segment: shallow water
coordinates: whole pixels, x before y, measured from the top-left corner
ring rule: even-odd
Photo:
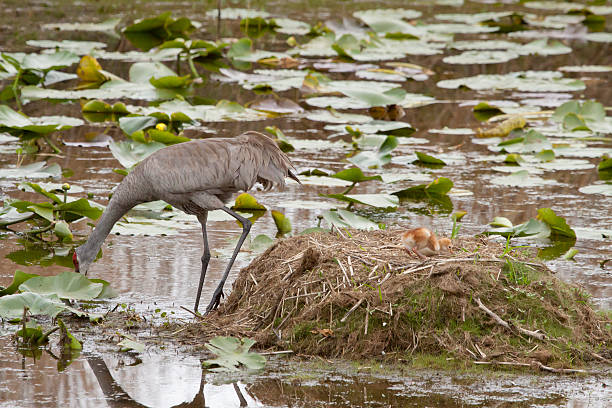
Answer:
[[[405,60],[437,72],[426,80],[400,83],[406,91],[434,96],[439,103],[407,110],[403,119],[418,130],[412,138],[424,138],[417,149],[436,156],[458,158],[458,163],[438,170],[422,170],[406,162],[417,147],[402,143],[394,152],[390,170],[418,172],[452,178],[456,188],[468,190],[474,195],[452,196],[454,210],[467,211],[460,234],[482,233],[495,216],[505,216],[516,224],[536,216],[538,208],[548,207],[567,219],[569,226],[586,230],[612,230],[612,214],[609,197],[579,193],[577,188],[595,183],[598,173],[592,169],[545,172],[539,176],[556,181],[553,185],[517,188],[494,185],[490,179],[498,175],[483,158],[494,154],[471,136],[428,133],[430,129],[481,127],[466,101],[547,99],[546,110],[556,107],[552,99],[594,99],[606,106],[612,105],[610,73],[565,73],[569,77],[585,79],[586,91],[551,96],[543,93],[499,92],[442,89],[435,85],[440,80],[482,74],[500,74],[528,69],[553,70],[564,65],[611,65],[609,43],[563,40],[573,51],[569,54],[554,56],[526,56],[498,65],[449,65],[441,60],[446,54],[410,57]],[[503,375],[485,380],[419,372],[404,378],[336,369],[324,363],[318,370],[302,372],[300,366],[278,360],[266,373],[243,377],[238,386],[250,406],[524,406],[603,407],[610,398],[610,379],[595,377],[568,379],[555,376]],[[85,352],[65,371],[58,373],[55,360],[44,351],[39,360],[21,359],[6,335],[0,338],[0,407],[59,406],[173,406],[190,401],[201,406],[230,406],[238,401],[235,385],[213,385],[216,380],[201,372],[199,358],[180,353],[151,351],[141,356],[143,362],[132,367],[133,359],[85,342]],[[89,276],[108,280],[121,294],[109,306],[124,302],[143,314],[158,309],[172,313],[172,318],[190,318],[179,306],[192,307],[199,275],[202,242],[198,222],[193,218],[174,236],[111,235],[104,244],[103,257],[90,268]],[[38,24],[62,22],[98,22],[114,15],[131,19],[167,10],[205,23],[200,37],[214,40],[217,24],[203,16],[213,2],[109,2],[103,6],[87,2],[72,6],[72,2],[53,0],[48,2],[5,0],[1,6],[5,17],[0,24],[0,50],[5,51],[33,51],[24,42],[28,39],[104,40],[112,50],[131,50],[126,42],[94,33],[32,30],[32,20]],[[105,205],[108,193],[122,178],[111,171],[119,166],[106,146],[84,144],[87,132],[105,133],[116,140],[124,138],[119,129],[89,124],[62,132],[64,156],[47,159],[75,172],[67,181],[94,194],[94,199]],[[316,168],[337,171],[348,166],[343,162],[347,149],[327,142],[332,132],[323,129],[324,123],[293,117],[254,122],[230,122],[205,124],[219,136],[231,136],[247,130],[276,125],[294,139],[321,141],[309,144],[303,143],[290,155],[298,171]],[[598,263],[612,255],[612,239],[588,239],[579,233],[575,263],[557,259],[546,262],[563,279],[584,286],[601,309],[612,309],[612,275],[610,264],[602,269]],[[344,188],[289,184],[286,190],[254,193],[268,207],[285,213],[296,232],[317,225],[320,207],[302,209],[304,201],[336,203],[317,194],[341,192]],[[379,6],[371,1],[348,2],[336,1],[277,2],[250,2],[250,6],[311,23],[350,15],[355,10]],[[9,284],[16,269],[51,276],[67,269],[56,264],[42,266],[30,254],[50,249],[23,245],[14,234],[0,234],[0,284]],[[201,303],[207,304],[241,230],[234,221],[209,221],[207,234],[213,254]],[[448,236],[452,225],[446,213],[432,214],[406,205],[391,213],[367,210],[361,213],[390,226],[428,226]],[[434,23],[434,14],[497,11],[521,6],[510,4],[495,6],[469,1],[460,8],[415,2],[389,1],[385,7],[410,7],[424,12],[420,19]],[[201,96],[247,103],[256,96],[235,84],[211,82],[196,91]],[[39,101],[26,104],[23,111],[30,116],[61,115],[81,117],[80,104]],[[354,193],[392,192],[418,183],[406,181],[395,184],[362,183]],[[258,49],[285,50],[285,35],[267,35],[255,41]],[[250,237],[262,234],[273,236],[277,231],[268,214],[254,224]],[[15,165],[15,145],[0,144],[0,169]],[[0,197],[30,197],[17,190],[15,180],[0,179]],[[256,255],[246,245],[234,265],[226,291],[239,270]],[[104,69],[126,78],[130,63],[101,61]],[[223,21],[220,37],[240,36],[238,23]],[[299,91],[291,90],[280,94],[301,103]],[[611,142],[589,144],[612,153]],[[353,73],[336,73],[334,79],[354,79]],[[79,231],[85,236],[91,229],[82,221]],[[0,332],[12,332],[13,326],[3,323]],[[498,38],[484,33],[470,38]],[[596,165],[600,156],[587,158]],[[217,403],[216,398],[235,401]]]

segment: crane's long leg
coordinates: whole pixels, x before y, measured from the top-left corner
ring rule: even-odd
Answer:
[[[201,259],[202,263],[202,269],[195,303],[194,310],[197,313],[201,295],[202,290],[210,257],[210,252],[207,238],[206,225],[208,212],[206,211],[202,214],[198,215],[198,219],[201,224],[202,228],[203,239],[204,249],[203,255]]]
[[[237,219],[243,225],[243,231],[231,258],[217,287],[212,297],[212,299],[206,310],[207,313],[217,308],[221,299],[223,287],[228,276],[232,266],[239,251],[250,230],[252,223],[247,219],[241,216],[227,207],[222,207],[221,209]]]

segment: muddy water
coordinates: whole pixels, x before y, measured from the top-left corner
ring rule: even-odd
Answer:
[[[276,359],[265,373],[225,379],[202,373],[199,357],[173,351],[150,350],[137,360],[85,339],[84,354],[59,373],[56,360],[46,351],[35,359],[20,356],[6,334],[0,337],[0,407],[133,406],[244,406],[361,406],[384,407],[417,406],[545,406],[604,407],[611,398],[609,376],[566,379],[553,376],[510,375],[452,376],[431,372],[417,372],[400,375],[384,374],[371,367],[361,370],[327,362],[303,364]],[[578,193],[578,188],[598,180],[594,169],[547,172],[544,177],[559,182],[552,186],[517,188],[492,185],[490,165],[478,160],[489,153],[485,146],[471,142],[471,136],[430,134],[428,129],[480,127],[464,100],[541,98],[541,94],[507,92],[487,93],[437,88],[436,81],[485,73],[504,73],[528,69],[553,70],[562,65],[611,64],[609,44],[568,40],[572,54],[547,57],[523,57],[501,65],[451,65],[441,62],[444,55],[411,57],[406,60],[437,72],[425,82],[406,82],[401,85],[409,92],[424,93],[444,102],[407,111],[406,121],[418,129],[414,137],[428,139],[418,149],[434,155],[458,150],[464,158],[462,164],[431,172],[432,176],[449,176],[457,188],[469,190],[474,195],[452,197],[455,210],[467,211],[461,234],[481,233],[495,216],[505,216],[517,224],[537,215],[537,208],[550,207],[565,218],[572,227],[586,229],[612,229],[610,199]],[[104,256],[90,268],[90,275],[110,281],[121,294],[109,307],[122,302],[146,315],[158,308],[177,320],[190,318],[179,306],[192,307],[199,273],[202,245],[198,222],[194,218],[174,236],[109,236],[103,247]],[[34,20],[37,24],[63,22],[98,22],[113,16],[136,18],[167,10],[206,23],[201,37],[214,40],[217,26],[203,15],[216,2],[132,2],[78,3],[56,0],[46,2],[3,0],[0,27],[1,51],[32,51],[24,44],[27,39],[100,40],[109,43],[109,49],[130,50],[129,44],[110,37],[98,38],[99,34],[32,30]],[[47,159],[75,172],[67,181],[94,194],[94,199],[105,205],[108,193],[121,179],[111,170],[119,165],[105,146],[85,143],[87,132],[104,133],[118,141],[123,137],[119,131],[88,124],[63,133],[63,156]],[[299,171],[318,167],[333,171],[344,169],[346,149],[326,144],[330,134],[320,122],[283,118],[265,121],[206,124],[220,136],[231,136],[249,129],[260,130],[274,124],[294,138],[322,142],[297,149],[291,156]],[[579,239],[575,247],[580,250],[575,262],[553,260],[546,262],[561,278],[585,286],[599,307],[612,309],[612,273],[598,264],[612,255],[612,240]],[[306,201],[328,202],[317,194],[340,192],[344,189],[290,184],[286,190],[255,194],[267,207],[285,212],[296,231],[317,225],[320,208],[303,208]],[[52,252],[52,248],[24,245],[14,234],[0,235],[0,284],[7,285],[16,269],[50,276],[67,269],[63,266],[36,261],[30,254]],[[249,2],[252,6],[311,23],[349,15],[355,10],[379,6],[376,2],[311,1],[305,2]],[[207,303],[241,229],[233,221],[211,221],[207,230],[213,254],[201,303]],[[426,225],[448,235],[452,226],[446,214],[428,215],[401,206],[397,213],[363,212],[371,218],[391,226]],[[561,98],[595,99],[607,106],[612,106],[612,88],[608,74],[565,74],[586,80],[587,88],[582,93],[557,95]],[[517,5],[494,6],[468,1],[463,7],[433,6],[428,2],[411,2],[410,7],[424,12],[423,20],[434,22],[433,13],[500,11]],[[235,85],[211,82],[197,91],[200,96],[248,103],[255,95]],[[32,116],[55,115],[81,116],[79,103],[56,104],[40,101],[25,105],[24,112]],[[415,184],[407,181],[399,185],[366,184],[357,187],[356,193],[390,192]],[[256,48],[285,50],[284,36],[267,36],[256,40]],[[402,158],[416,149],[408,143],[396,149],[390,169],[397,171],[407,168]],[[250,237],[264,234],[274,236],[276,229],[268,215],[254,224]],[[16,189],[16,181],[0,179],[0,197],[28,197]],[[16,163],[15,146],[1,144],[0,169]],[[254,257],[247,244],[237,260],[227,285],[228,291],[238,270]],[[128,63],[102,61],[105,70],[127,78]],[[223,22],[219,36],[239,36],[238,24]],[[14,326],[2,322],[0,334],[13,333]],[[405,2],[389,1],[385,7],[408,7]],[[282,95],[298,101],[299,92],[289,91]],[[354,79],[353,74],[333,74],[336,79]],[[83,221],[79,230],[84,236],[91,230]],[[611,151],[610,144],[598,145]]]

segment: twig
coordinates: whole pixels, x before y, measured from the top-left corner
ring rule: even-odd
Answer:
[[[202,320],[204,319],[204,316],[198,314],[193,311],[190,310],[183,306],[180,306],[180,308],[186,311],[194,316],[199,319]]]
[[[351,276],[355,275],[354,274],[354,272],[353,267],[351,262],[351,258],[349,255],[347,258],[347,263],[349,267],[350,275]]]
[[[366,335],[366,337],[368,333],[369,317],[369,303],[366,303],[366,312],[364,328],[364,335]]]
[[[261,352],[258,354],[263,355],[273,355],[286,354],[290,354],[295,352],[292,350],[285,350],[283,351],[265,352]]]
[[[534,361],[535,364],[542,370],[554,373],[567,374],[578,373],[580,373],[587,374],[592,372],[580,369],[559,369],[543,365],[542,363],[538,361]]]
[[[495,320],[499,324],[507,329],[512,331],[512,328],[509,323],[505,321],[500,317],[484,305],[478,297],[473,300],[475,300],[481,310],[482,310]],[[547,340],[548,338],[544,333],[540,333],[536,331],[532,331],[522,328],[518,326],[514,325],[519,332],[528,336],[533,337],[539,340]]]
[[[366,298],[362,298],[350,309],[349,310],[340,321],[342,323],[344,323],[351,313],[355,311],[363,302],[365,299]]]
[[[344,277],[345,278],[347,283],[350,283],[350,281],[348,277],[347,273],[342,263],[339,259],[336,259],[336,260],[340,267],[343,273]]]
[[[601,361],[608,363],[608,364],[612,364],[612,360],[610,360],[593,352],[589,352],[590,355]]]
[[[249,272],[249,275],[252,279],[255,284],[255,286],[258,286],[258,283],[252,273]]]

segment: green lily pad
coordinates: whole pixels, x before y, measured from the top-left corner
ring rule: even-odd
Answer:
[[[99,283],[93,283],[83,275],[76,272],[66,271],[58,275],[47,277],[41,276],[32,278],[23,283],[19,288],[22,291],[26,291],[36,293],[43,295],[55,295],[63,299],[89,300],[93,300],[102,292],[103,284]]]
[[[120,162],[123,167],[130,168],[161,148],[165,147],[165,145],[157,142],[143,143],[138,142],[131,140],[133,141],[124,141],[116,143],[110,143],[109,148],[114,157]]]
[[[7,319],[13,319],[22,318],[24,307],[28,308],[29,312],[33,315],[47,315],[53,318],[57,316],[60,312],[69,311],[80,316],[88,315],[86,313],[67,306],[55,295],[42,295],[37,293],[27,292],[9,295],[0,297],[0,317]]]
[[[125,336],[123,340],[118,343],[117,344],[122,352],[133,351],[136,353],[141,353],[145,351],[145,345],[137,341],[131,336]]]
[[[510,225],[509,227],[500,227],[487,231],[486,234],[493,235],[500,235],[506,237],[520,237],[543,238],[549,237],[551,231],[547,224],[544,223],[535,219],[531,219],[525,223],[514,226],[506,219]],[[496,217],[497,220],[504,217]]]
[[[394,136],[388,136],[376,151],[363,151],[348,159],[348,161],[361,168],[368,168],[381,167],[387,164],[391,161],[391,152],[397,147],[398,143]]]
[[[537,219],[545,223],[550,227],[551,231],[551,237],[555,238],[556,237],[571,238],[575,239],[576,235],[575,231],[566,223],[565,219],[556,215],[554,211],[549,208],[542,208],[538,210],[538,214]]]
[[[263,18],[267,18],[271,15],[268,12],[261,10],[242,8],[224,8],[220,10],[220,15],[221,19],[235,19],[254,18],[258,17]],[[206,12],[206,16],[210,18],[217,18],[218,9],[213,9]]]
[[[73,31],[100,32],[114,33],[115,28],[121,20],[120,16],[119,18],[111,18],[99,23],[55,23],[45,24],[41,27],[46,30]]]
[[[454,89],[464,86],[473,90],[509,90],[513,89],[524,92],[567,92],[580,91],[585,89],[585,85],[582,81],[571,78],[563,78],[561,73],[556,71],[522,71],[501,75],[487,75],[483,74],[470,77],[448,80],[439,81],[436,85],[442,88]]]
[[[212,371],[238,371],[240,367],[244,367],[250,370],[255,370],[262,369],[265,365],[266,361],[265,357],[257,353],[248,351],[255,343],[255,341],[247,338],[238,339],[231,337],[215,337],[205,344],[206,348],[217,356],[217,358],[204,361],[202,365]]]
[[[426,198],[430,196],[446,196],[453,186],[453,182],[449,179],[444,177],[440,177],[426,185],[424,184],[408,188],[400,191],[394,192],[392,194],[397,196],[401,199],[411,198],[414,199],[419,199]]]
[[[269,237],[264,234],[259,234],[254,238],[250,241],[249,248],[252,252],[259,253],[264,251],[274,243],[274,239]]]
[[[495,217],[493,221],[488,224],[492,226],[495,227],[508,228],[512,228],[513,226],[512,222],[507,218],[498,216],[499,217]]]
[[[345,210],[339,209],[334,211],[325,211],[321,214],[328,224],[335,226],[337,228],[350,228],[370,230],[376,230],[380,229],[380,226],[366,218]]]
[[[355,183],[373,180],[377,180],[382,181],[382,177],[378,175],[372,176],[365,176],[362,171],[359,167],[354,167],[340,171],[335,174],[331,175],[331,177]]]
[[[281,234],[285,234],[290,233],[292,229],[290,220],[282,213],[278,211],[272,209],[271,213],[278,231]]]
[[[0,291],[0,297],[16,293],[20,285],[26,281],[34,277],[39,276],[35,274],[30,274],[16,269],[11,285],[1,290]]]
[[[612,194],[612,184],[608,183],[603,183],[599,184],[595,184],[581,187],[580,186],[579,191],[584,194],[596,194],[610,197]]]
[[[51,40],[27,40],[26,44],[33,47],[46,48],[67,51],[77,55],[88,55],[97,50],[106,48],[108,44],[97,41],[83,41],[63,40],[59,41]]]
[[[415,163],[428,165],[441,166],[445,166],[446,164],[444,161],[434,157],[418,151],[414,153],[418,156],[418,160],[413,163]]]
[[[19,167],[11,168],[4,168],[0,169],[0,178],[8,178],[23,179],[27,178],[31,179],[36,178],[57,178],[61,177],[61,167],[55,163],[47,166],[45,162],[37,162],[26,165],[23,165]]]
[[[576,65],[574,66],[562,66],[556,69],[563,72],[578,72],[599,73],[612,72],[612,65]]]
[[[244,212],[259,211],[265,211],[266,207],[261,204],[251,195],[247,193],[243,193],[236,197],[234,206],[232,206],[232,210],[246,211]]]
[[[0,129],[5,128],[34,132],[34,133],[45,134],[60,130],[64,130],[84,124],[83,120],[64,116],[52,116],[28,117],[15,111],[6,105],[0,105]]]
[[[379,208],[397,208],[399,204],[399,199],[397,196],[386,194],[319,194],[324,197],[332,198],[350,203],[366,205]]]
[[[548,180],[535,176],[531,176],[527,170],[521,170],[506,176],[500,176],[492,178],[491,181],[493,184],[509,186],[516,187],[530,187],[544,185],[552,185],[558,183],[553,180]]]
[[[474,50],[472,51],[465,51],[461,54],[444,57],[443,62],[449,64],[490,64],[503,63],[519,57],[517,52],[508,50],[504,51],[486,50]]]

